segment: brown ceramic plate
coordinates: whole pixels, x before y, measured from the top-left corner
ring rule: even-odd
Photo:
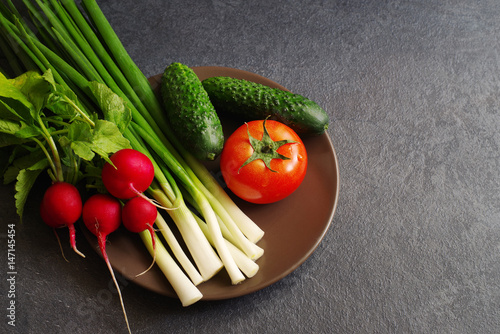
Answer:
[[[308,169],[304,181],[294,193],[280,202],[267,205],[257,205],[245,202],[233,197],[237,205],[266,232],[259,245],[266,252],[257,262],[260,268],[258,273],[253,277],[236,286],[231,285],[228,274],[223,270],[212,279],[198,286],[203,295],[203,300],[219,300],[242,296],[262,289],[285,277],[297,268],[312,254],[323,238],[331,223],[337,204],[339,192],[339,174],[337,158],[331,140],[326,132],[322,135],[303,139],[308,155]],[[138,236],[121,229],[109,236],[107,251],[114,270],[141,286],[157,293],[176,298],[175,293],[159,268],[155,266],[147,273],[137,278],[133,277],[149,266],[151,258]],[[229,76],[248,80],[283,89],[285,88],[266,78],[250,72],[224,67],[195,67],[194,70],[201,80],[213,76]],[[95,237],[85,230],[88,239],[99,254]],[[222,120],[226,132],[230,132],[237,125]],[[153,86],[157,88],[161,74],[149,79]],[[218,177],[217,163],[206,165]]]

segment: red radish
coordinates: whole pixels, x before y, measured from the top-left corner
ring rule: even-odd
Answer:
[[[97,236],[98,244],[104,259],[109,270],[119,295],[120,300],[129,333],[131,332],[123,301],[122,295],[106,252],[106,244],[107,236],[118,229],[121,223],[121,204],[118,199],[106,194],[95,194],[88,199],[83,206],[82,218],[86,227],[95,235]]]
[[[82,200],[78,189],[72,184],[65,182],[56,182],[49,187],[44,194],[40,207],[40,214],[42,219],[46,224],[54,229],[64,227],[68,227],[70,235],[70,242],[71,246],[75,252],[83,257],[85,257],[76,247],[75,229],[74,224],[80,218],[82,211]]]
[[[154,178],[154,167],[151,161],[145,154],[133,149],[123,149],[111,155],[110,159],[113,164],[107,163],[103,166],[102,173],[102,180],[106,188],[110,194],[120,199],[128,199],[137,196],[146,190],[150,185]]]
[[[126,229],[134,233],[138,233],[147,230],[151,233],[153,251],[155,248],[155,236],[153,226],[158,214],[156,206],[152,204],[149,200],[138,196],[129,200],[122,208],[122,222]],[[136,276],[140,276],[146,272],[155,264],[156,252],[154,252],[153,261],[149,268]]]

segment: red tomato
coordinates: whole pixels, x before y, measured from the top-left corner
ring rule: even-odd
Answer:
[[[279,122],[270,120],[259,120],[249,122],[238,128],[227,140],[221,154],[220,166],[223,177],[229,189],[240,198],[253,203],[262,204],[276,202],[288,196],[297,189],[302,182],[306,173],[307,165],[307,155],[305,147],[299,136],[289,127]]]

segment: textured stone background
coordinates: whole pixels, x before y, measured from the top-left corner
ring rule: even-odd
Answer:
[[[340,200],[331,228],[314,254],[292,274],[267,289],[237,299],[215,302],[202,302],[184,309],[177,302],[127,283],[123,294],[134,333],[500,333],[500,181],[499,57],[500,47],[500,4],[497,0],[273,1],[214,0],[210,1],[162,1],[102,0],[98,2],[134,60],[148,77],[161,72],[173,60],[193,66],[220,65],[256,72],[317,101],[331,114],[330,134],[339,159],[341,178]],[[85,260],[73,256],[68,264],[61,259],[50,230],[36,223],[36,204],[17,231],[18,305],[16,333],[118,333],[125,331],[116,295],[106,293],[109,276],[104,265],[83,239],[78,246],[89,257]],[[2,186],[0,206],[4,222],[16,222],[12,186]],[[5,228],[0,233],[0,255],[6,252]],[[2,278],[0,295],[7,288]],[[39,200],[40,194],[33,194],[33,201]],[[3,319],[0,328],[7,328]]]

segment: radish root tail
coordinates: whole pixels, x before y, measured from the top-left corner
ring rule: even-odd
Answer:
[[[76,246],[76,237],[75,228],[73,224],[69,225],[68,226],[68,227],[70,235],[70,242],[71,246],[76,253],[84,258],[85,258],[85,255],[78,250]]]
[[[124,304],[123,299],[120,288],[117,281],[113,270],[110,263],[109,259],[105,250],[105,237],[100,237],[99,240],[99,246],[107,266],[110,272],[114,283],[118,293],[121,305],[126,323],[128,331],[131,334],[131,331],[129,323]]]
[[[135,278],[136,278],[148,272],[154,265],[156,261],[156,254],[155,239],[154,228],[150,225],[148,224],[147,226],[150,233],[151,234],[153,251],[153,260],[149,267],[147,269],[140,273],[135,276]]]
[[[141,197],[145,199],[149,202],[156,207],[160,209],[169,210],[174,210],[178,208],[176,207],[174,207],[170,208],[162,206],[159,202],[154,199],[150,198],[143,193],[139,192],[136,194]]]
[[[69,261],[65,256],[63,248],[59,237],[55,228],[53,228],[54,233],[56,238],[59,245],[62,256],[63,257],[65,261],[69,263]]]

